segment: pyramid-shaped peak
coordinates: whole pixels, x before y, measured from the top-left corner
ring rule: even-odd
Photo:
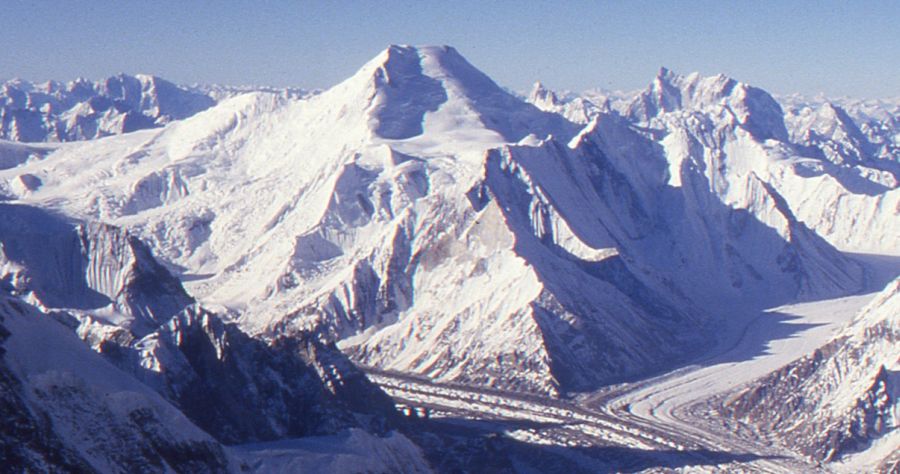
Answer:
[[[407,139],[424,133],[425,116],[443,109],[447,113],[438,121],[443,124],[459,123],[495,131],[507,141],[514,142],[531,133],[559,136],[574,135],[573,126],[560,117],[547,114],[511,94],[499,86],[488,76],[470,63],[452,46],[415,46],[396,44],[389,46],[362,67],[354,76],[322,95],[320,100],[334,100],[349,104],[362,103],[368,127],[376,137],[391,139]]]
[[[441,83],[441,88],[453,87],[464,95],[494,94],[503,91],[491,79],[468,62],[455,48],[448,46],[416,46],[396,44],[389,46],[364,65],[355,75],[343,83],[340,88],[362,91],[367,95],[372,95],[370,90],[373,86],[376,92],[386,87],[397,90],[412,87],[408,92],[412,94],[420,94],[427,83],[436,81]]]

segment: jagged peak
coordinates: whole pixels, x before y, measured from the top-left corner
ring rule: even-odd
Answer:
[[[711,76],[703,76],[697,72],[684,76],[662,67],[646,89],[631,102],[626,111],[626,115],[633,120],[645,121],[665,113],[681,110],[700,110],[712,107],[725,107],[733,113],[739,124],[757,138],[762,139],[774,138],[786,140],[787,134],[783,119],[783,113],[777,101],[766,91],[743,83],[723,74]]]
[[[539,103],[555,106],[561,104],[558,95],[553,91],[549,89],[541,82],[537,81],[533,86],[528,98],[528,102],[536,104]]]
[[[668,82],[672,83],[678,80],[683,77],[664,66],[661,66],[657,72],[654,82],[658,81],[663,82]]]
[[[837,121],[846,126],[851,126],[856,129],[855,121],[853,119],[845,109],[839,105],[831,101],[826,101],[822,106],[821,110],[824,115]]]
[[[39,92],[50,93],[58,90],[62,91],[73,92],[80,90],[96,91],[97,88],[107,87],[114,84],[135,83],[145,87],[163,84],[175,87],[181,87],[174,83],[157,75],[144,73],[131,74],[120,72],[101,79],[95,80],[83,77],[79,77],[66,81],[51,80],[33,81],[21,78],[13,78],[0,82],[1,87],[13,88],[29,92],[35,91]]]

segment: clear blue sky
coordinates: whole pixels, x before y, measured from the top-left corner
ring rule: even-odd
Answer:
[[[345,1],[299,2],[277,1],[34,1],[4,0],[0,6],[0,78],[50,79],[99,78],[119,72],[157,74],[178,82],[326,87],[340,81],[389,44],[450,44],[504,87],[525,91],[537,79],[556,89],[581,90],[594,87],[630,89],[645,87],[661,65],[679,72],[723,73],[778,93],[798,92],[863,97],[900,97],[900,1],[623,1],[619,2],[481,1]]]

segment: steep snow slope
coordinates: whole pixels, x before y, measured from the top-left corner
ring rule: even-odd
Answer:
[[[722,401],[725,415],[756,426],[764,433],[809,456],[829,462],[860,451],[870,450],[879,452],[873,457],[876,463],[891,457],[891,445],[896,455],[900,422],[900,379],[898,375],[900,361],[900,279],[896,279],[868,304],[845,329],[830,342],[811,354],[776,371]]]
[[[43,472],[237,472],[237,467],[219,443],[198,428],[157,394],[120,371],[94,353],[67,328],[48,315],[16,299],[2,294],[0,298],[0,418],[0,449],[5,470]]]
[[[239,315],[241,325],[250,332],[289,335],[315,330],[332,339],[365,363],[447,379],[546,392],[587,389],[673,362],[697,338],[702,312],[692,305],[726,301],[769,304],[856,291],[861,271],[799,222],[771,177],[773,144],[762,139],[787,135],[776,104],[762,92],[718,78],[699,82],[712,91],[695,91],[690,103],[703,104],[726,100],[728,106],[708,105],[718,118],[674,112],[652,119],[672,129],[659,146],[658,136],[611,114],[599,114],[579,135],[573,123],[512,97],[450,48],[392,46],[336,87],[301,100],[265,92],[242,95],[165,128],[61,147],[44,159],[34,159],[0,173],[8,195],[85,219],[111,222],[145,238],[205,304],[219,304]],[[40,185],[24,190],[13,185],[27,174]]]
[[[144,75],[130,76],[121,74],[96,82],[80,79],[66,83],[51,81],[39,84],[17,79],[0,85],[0,138],[23,142],[51,142],[90,139],[158,126],[173,120],[183,119],[212,106],[216,102],[205,94],[183,88],[157,77]]]

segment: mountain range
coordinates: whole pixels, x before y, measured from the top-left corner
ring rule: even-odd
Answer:
[[[0,95],[0,286],[4,291],[4,415],[38,436],[32,445],[15,445],[21,431],[4,430],[3,439],[24,466],[129,470],[123,458],[182,471],[226,471],[246,462],[230,445],[355,431],[354,443],[377,443],[383,470],[427,469],[434,456],[394,430],[404,428],[391,399],[361,373],[360,368],[419,376],[438,382],[564,399],[679,368],[705,353],[734,312],[858,294],[881,282],[861,253],[900,256],[900,137],[897,102],[780,98],[725,76],[679,75],[663,68],[646,89],[635,93],[558,94],[538,84],[527,98],[498,86],[451,47],[391,46],[337,86],[321,91],[180,87],[153,76],[117,76],[101,82],[42,83],[6,82]],[[807,455],[830,461],[897,437],[897,339],[890,329],[900,310],[889,286],[836,341],[723,401],[722,415],[774,432]],[[101,425],[104,416],[111,420],[103,429],[136,439],[143,456],[118,453],[119,445],[86,445],[72,426]],[[848,363],[859,371],[822,381],[823,372]],[[46,331],[46,364],[28,345]],[[161,441],[169,432],[187,433],[175,448]],[[125,392],[142,394],[126,407],[112,399]],[[87,412],[70,408],[77,397],[94,400]],[[396,452],[416,461],[405,467],[391,463]],[[79,354],[57,369],[58,351]],[[803,412],[800,427],[785,428],[787,418]],[[76,366],[111,374],[81,377]]]

